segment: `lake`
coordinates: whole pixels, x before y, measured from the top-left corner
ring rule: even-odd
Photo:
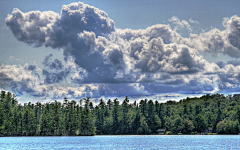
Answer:
[[[33,149],[112,149],[173,149],[240,149],[240,135],[145,135],[147,136],[139,135],[134,135],[132,136],[84,136],[80,137],[78,136],[69,137],[71,136],[53,137],[0,137],[0,149]]]

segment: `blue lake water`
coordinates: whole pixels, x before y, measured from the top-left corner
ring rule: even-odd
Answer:
[[[151,135],[141,136],[138,135],[134,136],[84,136],[80,137],[78,136],[72,137],[68,136],[58,137],[0,137],[0,149],[25,149],[85,149],[131,149],[219,149],[240,149],[240,135],[179,135]]]

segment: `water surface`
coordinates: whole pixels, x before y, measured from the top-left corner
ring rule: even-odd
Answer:
[[[149,135],[143,136],[135,135],[133,136],[80,136],[76,136],[72,137],[68,136],[60,137],[0,137],[0,149],[46,149],[112,149],[172,149],[240,149],[240,135]]]

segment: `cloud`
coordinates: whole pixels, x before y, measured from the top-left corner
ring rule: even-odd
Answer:
[[[191,18],[190,20],[189,18],[189,22],[193,24],[199,24],[199,21],[194,20]]]
[[[1,77],[0,82],[1,88],[8,90],[8,89],[15,92],[18,93],[27,92],[31,92],[38,89],[35,87],[40,84],[41,80],[38,76],[34,75],[35,73],[38,75],[41,71],[40,69],[36,69],[36,67],[33,72],[31,69],[35,67],[32,66],[27,65],[29,64],[25,64],[24,66],[10,65],[4,65],[2,64],[0,68],[0,73]],[[10,86],[10,89],[9,88]]]
[[[54,98],[58,98],[66,96],[70,97],[75,96],[75,97],[91,95],[92,91],[93,89],[93,91],[97,89],[97,87],[91,84],[85,84],[80,87],[73,87],[73,85],[71,85],[71,80],[69,81],[65,80],[64,82],[56,81],[58,78],[56,77],[62,78],[68,78],[63,75],[62,76],[62,72],[52,73],[47,72],[43,69],[37,68],[36,66],[25,64],[24,66],[8,65],[2,65],[0,68],[0,81],[1,89],[12,91],[18,95],[23,95],[25,92],[35,96],[36,97],[42,97],[40,98],[44,99],[47,97],[54,99]],[[78,76],[80,76],[79,68],[77,68],[73,64],[73,66],[67,68],[69,76],[74,80],[78,79],[82,79]],[[62,84],[68,84],[71,86],[69,87],[62,87]],[[74,74],[70,74],[76,71],[77,75],[77,76]],[[70,63],[69,66],[71,65]],[[72,96],[70,95],[73,94]]]
[[[240,65],[240,61],[238,60],[230,60],[232,61],[228,61],[227,64],[231,64],[235,66],[239,66]]]
[[[18,40],[28,44],[33,45],[36,47],[40,47],[41,46],[46,42],[48,31],[51,29],[55,22],[59,21],[60,17],[57,13],[50,11],[41,12],[39,11],[33,11],[25,13],[21,12],[19,9],[15,8],[12,13],[12,14],[7,17],[5,21],[6,21],[6,25],[10,28],[14,35]]]
[[[185,39],[184,43],[198,50],[200,50],[207,53],[211,53],[215,55],[216,57],[216,55],[221,53],[226,54],[232,57],[239,58],[240,56],[240,46],[239,42],[240,38],[240,29],[239,31],[240,23],[240,18],[236,15],[229,18],[224,18],[223,21],[223,25],[225,28],[225,30],[221,31],[215,28],[210,30],[211,31],[200,33],[199,35],[195,34],[191,34],[189,39]]]
[[[177,73],[188,73],[200,71],[203,67],[204,63],[196,50],[192,49],[191,49],[185,45],[171,44],[165,45],[160,37],[157,39],[153,39],[147,44],[145,44],[141,51],[142,52],[135,52],[136,57],[137,56],[138,60],[136,64],[136,68],[141,69],[141,71],[146,72],[156,72]]]
[[[189,30],[190,31],[192,31],[191,26],[188,21],[184,20],[180,21],[176,16],[172,16],[168,21],[176,25],[176,29],[175,27],[176,31],[178,28],[185,28]],[[191,19],[190,20],[189,19],[190,23],[197,23],[197,22]]]
[[[0,71],[0,82],[1,88],[11,90],[20,94],[26,92],[43,99],[48,97],[53,98],[71,97],[79,98],[85,96],[97,97],[117,96],[151,96],[158,95],[162,93],[186,93],[191,94],[208,93],[239,88],[240,66],[238,61],[230,61],[226,64],[222,63],[211,63],[206,60],[200,55],[199,51],[210,53],[217,55],[221,53],[226,54],[232,57],[240,58],[239,47],[239,17],[235,16],[224,19],[223,23],[225,30],[221,31],[217,29],[213,29],[207,32],[203,32],[199,34],[191,34],[189,38],[183,37],[178,33],[176,29],[172,29],[170,25],[157,24],[144,29],[135,30],[129,29],[119,29],[115,28],[114,21],[109,18],[107,13],[92,6],[79,2],[67,5],[63,5],[60,14],[50,11],[41,12],[39,11],[22,12],[18,9],[14,9],[12,13],[6,19],[6,24],[11,30],[16,39],[27,44],[37,47],[43,46],[61,49],[63,49],[64,63],[58,59],[54,59],[52,54],[46,56],[42,63],[43,67],[35,65],[15,66],[17,65],[2,65]],[[173,16],[169,21],[181,28],[192,30],[190,24],[197,24],[197,22],[191,19],[189,21],[184,20],[180,21],[177,17]]]
[[[224,18],[223,23],[223,25],[226,29],[226,34],[228,39],[232,46],[236,47],[239,51],[240,47],[240,42],[239,44],[240,38],[240,17],[239,17],[235,15],[230,18]]]
[[[97,36],[110,33],[115,30],[114,23],[108,16],[106,13],[92,6],[79,2],[77,3],[72,3],[68,5],[63,5],[61,11],[60,15],[54,12],[50,11],[41,12],[39,11],[32,11],[25,13],[21,12],[19,9],[15,8],[12,13],[12,14],[7,17],[5,21],[7,26],[11,29],[15,37],[20,41],[33,45],[37,47],[41,46],[45,43],[45,46],[50,46],[54,48],[61,48],[68,45],[71,40],[77,40],[77,33],[81,32],[84,30],[89,31],[93,31]]]
[[[51,63],[51,59],[53,55],[52,54],[48,54],[50,55],[46,56],[43,62],[43,65],[49,68],[49,69],[53,69],[58,70],[63,68],[62,62],[60,60],[56,59],[52,62]]]

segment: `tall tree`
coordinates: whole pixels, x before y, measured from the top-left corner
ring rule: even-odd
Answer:
[[[114,98],[113,111],[113,115],[112,113],[113,119],[113,125],[112,130],[113,128],[113,134],[118,134],[119,131],[118,130],[119,121],[118,116],[119,118],[119,111],[118,113],[119,109],[118,111],[119,107],[119,102],[117,98],[115,100]]]
[[[81,114],[81,122],[80,131],[80,135],[94,135],[95,133],[95,129],[93,125],[93,117],[90,111],[89,105],[90,101],[90,97],[86,97],[88,98],[83,98],[85,105],[85,106],[82,113]]]
[[[129,98],[130,97],[126,96],[122,104],[123,119],[123,127],[122,128],[123,134],[127,134],[129,132],[129,128],[128,115],[128,110],[129,102]]]

